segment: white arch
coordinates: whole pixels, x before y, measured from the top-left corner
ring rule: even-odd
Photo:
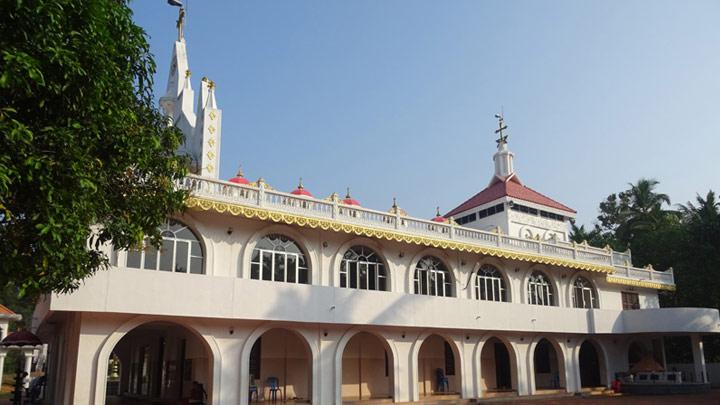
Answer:
[[[527,268],[522,274],[521,290],[522,302],[524,304],[532,305],[529,301],[528,290],[529,278],[535,271],[542,273],[548,279],[553,290],[555,304],[552,306],[561,307],[563,303],[560,298],[563,290],[557,277],[553,277],[551,274],[550,269],[544,266],[532,265]]]
[[[560,379],[559,382],[562,388],[569,392],[570,390],[568,378],[568,369],[572,366],[568,364],[568,357],[565,352],[563,346],[555,339],[549,336],[541,335],[537,335],[530,343],[528,347],[527,357],[528,373],[527,379],[530,395],[535,394],[537,390],[535,379],[535,366],[534,361],[535,351],[539,342],[544,339],[550,343],[555,351],[557,359],[558,371]]]
[[[387,259],[387,253],[382,244],[375,240],[364,237],[355,237],[342,244],[336,251],[331,260],[331,273],[330,286],[335,287],[340,287],[339,275],[344,254],[351,248],[355,246],[364,246],[374,251],[379,257],[386,269],[387,287],[387,291],[393,291],[394,273],[393,268],[391,268],[390,263]]]
[[[510,278],[508,271],[505,267],[503,262],[498,258],[486,256],[478,262],[478,266],[473,271],[471,275],[471,284],[473,289],[471,297],[473,299],[479,299],[475,294],[475,285],[477,278],[477,274],[483,265],[490,265],[496,268],[499,272],[504,282],[507,296],[507,302],[514,302],[515,297],[515,293],[513,288],[513,284]]]
[[[260,240],[264,237],[271,234],[279,234],[284,235],[294,240],[305,255],[308,262],[309,280],[309,285],[315,285],[319,283],[316,279],[320,274],[319,267],[315,265],[320,262],[317,256],[317,249],[309,249],[312,245],[308,239],[301,233],[289,226],[281,224],[271,224],[257,231],[251,235],[242,248],[239,259],[237,262],[237,270],[236,274],[241,278],[250,279],[250,265],[253,251]]]
[[[393,343],[381,334],[371,329],[366,329],[359,327],[355,327],[346,331],[339,340],[336,346],[334,365],[334,391],[336,404],[342,404],[342,362],[345,349],[350,340],[355,336],[362,332],[369,333],[377,337],[391,353],[393,364],[393,400],[396,401],[399,396],[400,388],[398,379],[399,371],[399,362],[397,349]]]
[[[96,356],[94,361],[96,368],[96,372],[94,392],[94,403],[99,404],[104,404],[106,397],[107,375],[109,357],[115,347],[122,338],[128,333],[134,329],[145,324],[155,322],[162,322],[175,324],[185,328],[197,337],[203,343],[211,358],[211,371],[212,389],[208,396],[208,401],[212,402],[213,398],[220,398],[221,386],[221,381],[222,359],[219,347],[214,337],[210,334],[201,334],[199,331],[201,325],[196,323],[191,323],[184,319],[175,319],[169,320],[165,318],[159,318],[145,315],[135,317],[126,321],[107,336]]]
[[[240,366],[240,374],[241,378],[240,385],[240,405],[247,405],[249,402],[249,361],[252,348],[255,343],[262,335],[271,330],[276,329],[285,330],[295,334],[305,343],[310,353],[311,361],[311,390],[312,404],[319,405],[320,390],[319,371],[319,348],[312,338],[315,337],[312,332],[294,329],[287,325],[266,323],[259,326],[248,336],[243,345],[241,353]]]
[[[417,401],[420,399],[418,386],[419,376],[419,352],[423,344],[427,338],[433,335],[437,335],[446,341],[452,349],[457,370],[461,373],[458,379],[461,385],[459,392],[464,393],[464,389],[465,363],[462,357],[462,352],[456,341],[451,336],[444,333],[432,331],[424,331],[416,338],[412,345],[410,361],[410,381],[411,385],[410,396],[410,401]]]
[[[577,386],[578,390],[582,388],[582,385],[580,369],[580,350],[583,343],[588,342],[594,347],[600,363],[601,369],[599,372],[602,384],[605,379],[604,385],[609,387],[612,380],[611,372],[609,366],[609,358],[606,349],[599,340],[588,337],[585,338],[580,339],[577,345],[572,349],[572,356],[574,364],[575,373],[575,377],[577,381]]]
[[[414,278],[417,265],[421,259],[427,256],[432,256],[440,260],[446,267],[452,278],[451,283],[453,297],[458,297],[458,278],[459,280],[458,270],[450,264],[452,262],[449,254],[445,251],[434,248],[427,248],[414,255],[409,265],[406,277],[406,286],[408,294],[414,294]]]
[[[568,284],[565,289],[565,298],[566,306],[574,308],[573,299],[573,287],[576,280],[581,277],[587,280],[591,285],[594,291],[594,297],[597,302],[598,306],[597,310],[601,308],[600,294],[598,292],[597,284],[591,274],[585,271],[581,271],[572,275],[569,279]]]
[[[513,389],[519,392],[519,386],[520,370],[517,364],[521,361],[519,352],[511,341],[502,335],[487,334],[482,336],[475,346],[473,353],[473,366],[475,371],[474,392],[475,397],[482,397],[481,381],[482,377],[482,352],[484,349],[487,342],[494,338],[503,343],[508,351],[511,369],[511,385]]]

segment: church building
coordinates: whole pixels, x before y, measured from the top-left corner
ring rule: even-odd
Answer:
[[[194,403],[245,405],[258,400],[334,405],[350,402],[411,402],[591,392],[608,389],[617,378],[641,378],[643,370],[657,371],[656,378],[702,384],[708,382],[701,336],[720,332],[719,311],[705,308],[660,308],[658,293],[675,290],[673,272],[633,267],[631,254],[569,241],[569,224],[577,212],[526,185],[516,171],[504,120],[500,115],[496,153],[487,157],[487,186],[449,212],[428,219],[413,217],[398,206],[369,208],[351,195],[316,196],[301,183],[293,190],[275,190],[269,181],[246,179],[241,171],[229,179],[219,179],[222,118],[213,81],[203,77],[195,96],[185,40],[180,34],[174,45],[167,89],[159,104],[170,122],[184,132],[187,140],[179,152],[192,157],[192,172],[176,186],[189,192],[186,211],[170,217],[162,227],[162,246],[128,251],[105,247],[112,268],[96,273],[72,293],[47,295],[38,305],[34,315],[38,336],[49,345],[47,399],[52,404]],[[666,336],[687,336],[691,344],[695,368],[681,377],[667,371],[664,342]]]

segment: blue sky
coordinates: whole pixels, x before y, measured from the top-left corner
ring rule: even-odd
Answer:
[[[669,194],[674,203],[683,203],[711,189],[720,192],[720,2],[714,1],[387,1],[265,1],[185,1],[188,6],[186,37],[195,90],[204,75],[217,82],[217,102],[223,110],[221,177],[228,179],[241,163],[248,178],[264,177],[275,189],[290,191],[302,176],[306,187],[320,198],[351,186],[353,195],[365,206],[385,211],[395,198],[413,216],[432,217],[438,204],[445,213],[487,185],[491,175],[496,123],[493,115],[503,106],[518,174],[525,184],[577,210],[580,223],[592,223],[600,200],[644,176],[660,180],[660,191]],[[156,96],[164,94],[178,10],[162,0],[133,1],[136,21],[147,30],[157,63]]]

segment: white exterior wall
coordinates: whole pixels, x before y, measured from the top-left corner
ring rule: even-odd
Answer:
[[[423,341],[434,333],[444,337],[453,348],[457,373],[451,384],[465,398],[483,396],[481,360],[482,344],[494,336],[507,344],[513,366],[513,385],[520,394],[534,394],[533,352],[539,340],[546,337],[557,351],[562,383],[569,393],[579,390],[578,348],[589,335],[602,349],[606,381],[610,381],[614,372],[627,370],[627,346],[630,335],[662,332],[690,334],[720,332],[717,310],[692,308],[659,309],[656,290],[637,288],[644,311],[622,311],[620,294],[626,287],[605,282],[604,274],[594,273],[372,239],[313,229],[293,227],[211,213],[188,212],[180,219],[196,231],[204,248],[206,274],[198,275],[120,268],[99,272],[73,294],[53,295],[39,315],[47,321],[60,319],[63,341],[55,346],[61,359],[56,361],[59,373],[55,398],[62,398],[58,403],[90,404],[103,402],[108,360],[113,347],[128,331],[145,323],[160,320],[183,325],[205,341],[209,360],[208,381],[212,381],[211,402],[218,404],[247,404],[250,349],[259,336],[271,328],[284,327],[303,337],[309,349],[312,365],[311,391],[313,404],[339,404],[342,394],[342,359],[345,346],[355,334],[365,330],[383,338],[392,357],[392,390],[395,401],[419,400],[421,372],[418,357]],[[305,251],[311,274],[311,285],[280,283],[250,279],[249,259],[256,242],[267,233],[280,233],[294,239]],[[338,275],[343,252],[357,243],[371,248],[381,255],[387,267],[390,292],[340,289]],[[413,294],[413,276],[416,263],[426,254],[439,257],[453,274],[456,297],[433,297]],[[510,302],[488,302],[475,299],[474,272],[484,263],[494,264],[505,276]],[[556,307],[527,305],[527,278],[533,270],[543,271],[552,280]],[[578,275],[591,279],[597,289],[600,308],[592,310],[571,308],[571,284]]]
[[[462,212],[453,217],[456,219],[502,203],[504,207],[504,211],[464,224],[463,226],[489,232],[498,227],[506,234],[514,237],[525,238],[534,238],[539,236],[540,240],[549,240],[554,236],[560,241],[569,241],[569,225],[567,221],[558,221],[517,211],[511,209],[509,204],[511,201],[526,206],[568,217],[574,217],[574,214],[543,206],[533,203],[508,197],[503,197]]]

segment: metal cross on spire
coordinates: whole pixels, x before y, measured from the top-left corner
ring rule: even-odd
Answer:
[[[499,129],[495,130],[495,134],[499,134],[499,138],[496,141],[499,145],[508,143],[507,142],[508,135],[503,132],[509,127],[504,123],[504,118],[501,112],[500,114],[499,114],[495,114],[495,118],[499,119],[498,120],[498,128]]]
[[[178,30],[178,41],[182,40],[184,36],[183,34],[184,26],[185,14],[186,12],[184,7],[182,1],[176,0],[167,0],[168,4],[175,7],[179,7],[179,16],[176,22],[176,26]]]

